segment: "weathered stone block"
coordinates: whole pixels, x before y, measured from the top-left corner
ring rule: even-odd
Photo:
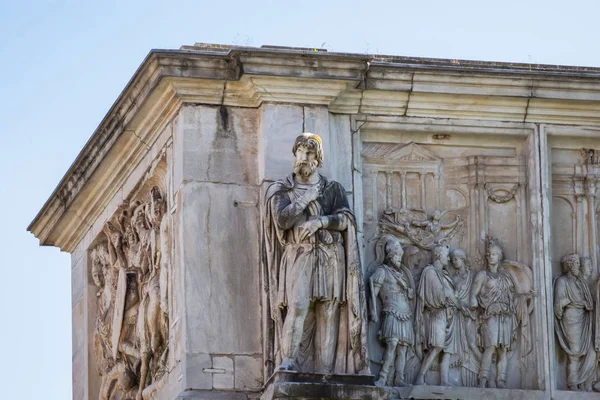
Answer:
[[[71,276],[71,296],[72,306],[74,307],[76,302],[80,300],[84,292],[85,287],[87,283],[86,258],[85,256],[80,259],[72,269]]]
[[[234,363],[232,357],[220,356],[212,356],[212,368],[217,371],[213,372],[213,380],[212,384],[214,389],[234,389]]]
[[[255,354],[261,351],[260,336],[249,332],[260,332],[259,273],[259,249],[260,237],[258,203],[258,189],[254,187],[192,182],[184,185],[180,191],[181,205],[177,218],[184,222],[176,240],[177,246],[182,255],[184,275],[188,346],[187,351],[192,352],[226,354],[230,353],[245,354]]]
[[[175,168],[175,184],[191,180],[227,183],[258,184],[258,133],[259,125],[258,110],[229,107],[199,106],[187,106],[182,108],[179,124],[174,136],[176,164],[180,164]]]
[[[352,144],[352,136],[350,122],[350,117],[347,115],[329,114],[329,128],[331,144],[330,146],[331,162],[331,168],[332,174],[331,178],[340,182],[348,192],[353,192],[352,177],[352,157],[353,153]]]
[[[291,160],[291,148],[296,137],[302,133],[304,129],[303,123],[304,113],[303,107],[299,106],[272,104],[266,104],[261,107],[262,113],[263,144],[264,170],[264,179],[271,180],[275,180],[281,178],[282,172],[290,170]]]
[[[250,356],[235,356],[234,360],[235,362],[235,389],[238,390],[251,391],[260,389],[263,384],[263,367],[262,358]]]
[[[186,387],[192,389],[212,389],[212,374],[209,372],[204,372],[205,369],[210,369],[212,365],[212,360],[209,354],[203,353],[194,353],[185,355],[185,367]]]

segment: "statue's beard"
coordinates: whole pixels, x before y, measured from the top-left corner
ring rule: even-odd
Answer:
[[[304,178],[307,178],[314,174],[317,169],[317,165],[318,165],[317,161],[309,161],[305,162],[294,162],[294,173]]]

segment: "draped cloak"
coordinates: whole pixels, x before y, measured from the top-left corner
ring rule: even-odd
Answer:
[[[339,183],[320,176],[322,193],[318,199],[310,203],[304,213],[311,217],[341,215],[347,218],[346,229],[340,232],[320,228],[311,239],[312,248],[304,244],[294,243],[297,238],[292,228],[285,230],[277,223],[277,213],[275,201],[278,196],[289,196],[293,199],[297,184],[292,173],[283,180],[277,181],[270,185],[266,192],[263,230],[263,278],[265,294],[264,336],[263,349],[266,366],[266,376],[270,376],[274,366],[281,363],[281,356],[279,339],[282,331],[289,290],[293,285],[294,261],[285,250],[290,246],[303,247],[304,254],[298,257],[305,261],[308,257],[316,260],[310,299],[314,300],[335,298],[341,306],[334,373],[369,373],[367,342],[367,311],[364,284],[357,243],[355,218],[349,208],[344,188]],[[327,257],[326,244],[340,236],[343,249],[342,265],[329,265],[334,271],[334,283],[323,286],[323,276],[332,272],[325,270],[324,264],[328,262],[319,258]],[[324,242],[325,246],[319,246],[320,241]]]
[[[450,303],[448,299],[454,296],[454,285],[447,271],[443,269],[439,269],[432,265],[428,265],[423,271],[420,281],[419,286],[416,305],[415,322],[415,328],[419,339],[417,343],[422,342],[424,350],[436,347],[442,348],[446,352],[452,354],[456,354],[458,350],[458,344],[454,327],[456,322],[454,316],[456,309]]]
[[[455,286],[455,291],[457,299],[458,309],[454,316],[456,320],[455,331],[460,350],[452,361],[452,365],[458,364],[461,368],[461,377],[463,386],[475,387],[478,382],[478,375],[480,368],[481,355],[477,346],[477,334],[476,315],[474,310],[470,309],[470,296],[474,275],[473,270],[467,269],[464,276],[455,275],[453,279]]]
[[[583,384],[591,378],[595,378],[596,364],[596,353],[593,347],[593,299],[587,284],[577,277],[573,278],[564,275],[557,278],[554,283],[554,303],[555,314],[562,309],[562,319],[555,318],[555,332],[560,345],[569,356],[584,357],[579,366],[578,381],[568,382],[570,386]]]
[[[498,271],[497,276],[492,276],[488,270],[483,271],[488,277],[488,285],[483,288],[479,293],[477,299],[483,311],[481,316],[482,320],[480,331],[482,343],[482,347],[486,348],[490,346],[503,347],[509,350],[511,349],[513,341],[516,337],[516,330],[518,325],[517,316],[517,306],[515,297],[515,284],[511,275],[503,269]]]

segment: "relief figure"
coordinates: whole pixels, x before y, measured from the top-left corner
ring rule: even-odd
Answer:
[[[593,299],[587,283],[580,279],[582,275],[580,257],[576,254],[567,254],[561,258],[562,275],[554,281],[554,298],[555,332],[561,347],[568,355],[567,374],[567,383],[570,390],[589,390],[596,373],[596,354],[593,348]]]
[[[395,363],[395,385],[402,385],[406,384],[405,375],[405,368],[407,356],[407,350],[413,346],[414,342],[413,322],[415,287],[411,271],[402,264],[403,252],[402,246],[398,240],[389,236],[384,236],[381,240],[385,241],[385,263],[380,265],[370,278],[371,304],[370,316],[373,322],[379,322],[379,314],[377,310],[377,297],[382,303],[382,320],[378,335],[378,339],[385,344],[385,350],[383,358],[383,365],[376,385],[383,386],[387,384],[390,367]]]
[[[141,242],[146,244],[145,248],[147,252],[142,258],[151,261],[150,268],[144,283],[145,288],[143,297],[140,306],[140,314],[138,322],[138,329],[140,333],[141,368],[140,373],[140,392],[137,398],[141,399],[141,391],[147,386],[148,378],[164,372],[160,370],[165,364],[168,321],[161,309],[161,253],[158,248],[161,239],[155,236],[160,233],[160,229],[166,209],[166,203],[157,187],[153,187],[150,192],[149,203],[144,209],[145,219],[138,219],[147,223],[141,224],[138,232],[148,226],[147,230],[139,235],[146,240]]]
[[[422,344],[424,350],[428,350],[414,384],[421,385],[425,383],[425,375],[432,364],[441,353],[440,374],[440,385],[450,386],[449,371],[451,354],[456,354],[458,347],[454,327],[455,321],[454,316],[456,311],[457,301],[453,282],[447,270],[449,259],[449,248],[444,245],[437,245],[432,250],[432,264],[427,266],[423,271],[419,285],[416,303],[416,314],[415,323],[418,334],[417,345]]]
[[[455,289],[456,296],[457,310],[455,315],[456,321],[455,326],[456,330],[455,334],[459,345],[457,354],[455,355],[456,359],[452,364],[456,364],[461,370],[461,377],[462,385],[472,387],[477,385],[477,376],[480,369],[481,353],[477,345],[477,319],[476,310],[471,306],[470,299],[470,295],[473,282],[474,274],[470,267],[466,253],[460,249],[453,249],[450,253],[451,267],[452,265],[451,274]]]
[[[482,321],[480,327],[480,335],[484,351],[481,360],[481,368],[479,374],[479,383],[480,387],[487,387],[493,355],[496,354],[496,388],[506,388],[507,360],[507,352],[512,350],[512,346],[517,336],[517,329],[520,323],[524,331],[523,340],[529,342],[527,329],[531,308],[527,301],[537,294],[534,289],[525,294],[519,289],[530,283],[530,268],[514,262],[504,261],[502,249],[495,238],[488,236],[486,255],[487,268],[477,273],[473,285],[470,297],[471,306],[481,308],[480,317]],[[518,274],[529,278],[527,282],[521,282],[528,279],[515,279]]]

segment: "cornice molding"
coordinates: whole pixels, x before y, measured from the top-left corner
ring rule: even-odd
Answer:
[[[332,113],[423,118],[487,120],[599,126],[600,122],[600,68],[549,66],[363,55],[282,48],[266,48],[191,46],[181,50],[153,50],[146,58],[38,214],[28,228],[44,245],[55,245],[66,251],[72,252],[81,236],[99,215],[126,178],[149,150],[162,129],[183,103],[252,107],[258,107],[264,102],[272,102],[328,106]]]

